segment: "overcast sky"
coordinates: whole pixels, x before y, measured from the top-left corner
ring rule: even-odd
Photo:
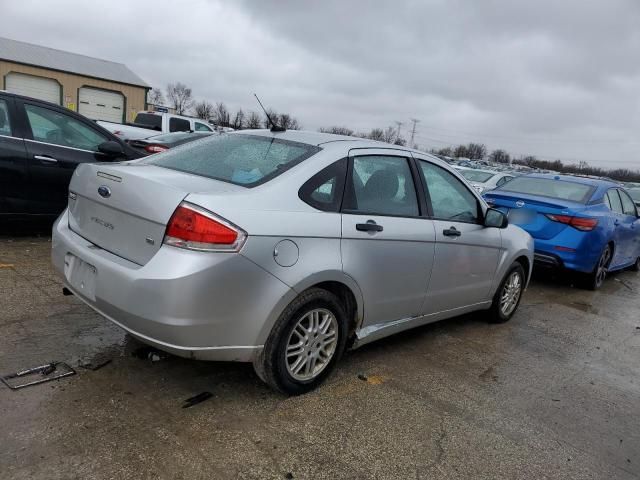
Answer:
[[[338,1],[243,1],[237,2],[156,0],[66,1],[1,0],[0,35],[7,37],[124,63],[151,85],[164,88],[168,82],[181,81],[192,87],[196,98],[224,102],[232,109],[258,110],[251,93],[257,92],[265,104],[278,111],[292,113],[307,130],[336,124],[362,131],[403,122],[402,135],[408,138],[411,118],[419,119],[415,141],[423,148],[440,147],[475,141],[516,154],[531,154],[572,163],[584,159],[594,166],[640,168],[640,0],[506,0]]]

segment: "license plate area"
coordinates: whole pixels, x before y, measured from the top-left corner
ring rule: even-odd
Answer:
[[[511,209],[508,213],[508,217],[510,222],[516,224],[520,224],[520,225],[532,223],[535,219],[536,214],[533,210],[527,209]]]
[[[64,270],[65,278],[73,289],[77,292],[95,302],[95,291],[97,272],[96,268],[92,265],[84,261],[71,253],[67,253],[65,256]]]

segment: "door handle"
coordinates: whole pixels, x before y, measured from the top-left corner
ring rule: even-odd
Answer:
[[[460,237],[462,233],[454,227],[452,226],[448,229],[443,230],[443,234],[444,236],[453,237]]]
[[[376,224],[374,220],[369,220],[365,223],[360,223],[356,224],[356,230],[361,231],[375,232],[379,232],[383,231],[383,226]]]
[[[35,159],[45,163],[55,164],[58,163],[58,160],[52,157],[43,155],[35,155],[34,158]]]

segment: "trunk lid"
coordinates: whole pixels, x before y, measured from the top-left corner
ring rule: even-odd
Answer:
[[[529,233],[534,238],[547,240],[556,236],[566,228],[572,228],[565,224],[551,220],[544,214],[574,215],[587,208],[584,204],[561,199],[548,198],[532,195],[492,191],[483,196],[494,207],[508,215],[509,222],[519,226]]]
[[[241,188],[230,184],[210,179],[163,168],[134,162],[112,164],[83,164],[77,168],[70,183],[69,214],[69,225],[72,230],[92,243],[114,254],[140,265],[146,264],[161,247],[167,224],[176,208],[187,195],[194,192],[220,193]]]

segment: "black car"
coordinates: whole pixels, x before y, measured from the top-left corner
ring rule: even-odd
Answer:
[[[128,141],[128,144],[142,155],[150,155],[155,153],[159,153],[179,145],[207,137],[215,134],[214,132],[194,131],[189,131],[185,132],[175,132],[151,136],[144,139],[133,139]]]
[[[68,187],[72,174],[79,163],[118,161],[136,159],[142,155],[106,130],[87,118],[60,106],[32,98],[0,91],[0,218],[19,215],[56,216],[62,212],[67,205]]]

